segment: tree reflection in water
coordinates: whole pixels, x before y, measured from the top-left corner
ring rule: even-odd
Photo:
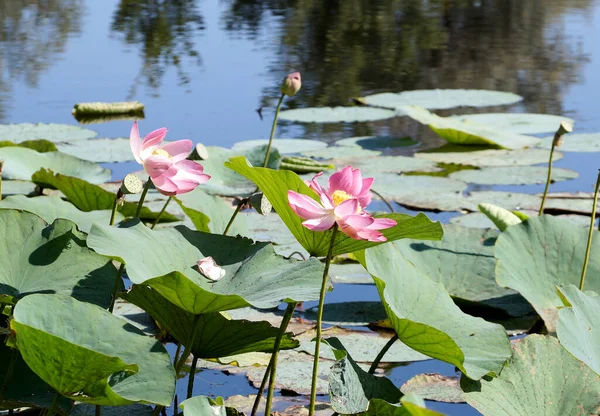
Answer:
[[[121,0],[113,18],[111,29],[122,34],[126,43],[140,45],[140,52],[143,62],[142,67],[134,83],[130,96],[134,96],[138,84],[143,83],[156,94],[165,73],[171,65],[176,69],[180,86],[191,82],[186,67],[190,62],[193,66],[200,66],[202,62],[194,43],[194,36],[205,28],[203,16],[199,13],[196,0]]]

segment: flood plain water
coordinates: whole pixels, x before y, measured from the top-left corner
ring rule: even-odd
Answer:
[[[70,112],[75,102],[138,100],[146,105],[146,118],[142,123],[142,131],[168,126],[170,139],[188,138],[209,145],[229,146],[236,141],[268,137],[274,102],[279,96],[278,85],[286,72],[302,71],[303,89],[285,104],[290,107],[349,105],[349,98],[375,92],[435,88],[465,88],[510,91],[526,98],[510,111],[561,114],[576,119],[576,132],[600,132],[597,99],[600,89],[600,1],[589,0],[169,0],[0,0],[0,123],[41,122],[76,124]],[[277,137],[332,139],[379,134],[414,137],[421,144],[404,152],[441,145],[442,141],[405,117],[368,124],[280,125]],[[578,170],[580,178],[553,184],[552,191],[591,191],[600,164],[595,153],[568,153],[554,165]],[[196,394],[227,395],[255,393],[245,378],[207,371],[197,374]],[[440,372],[453,376],[455,368],[432,361],[396,368],[387,375],[398,385],[421,372]],[[375,287],[340,285],[328,295],[328,302],[378,299]],[[119,121],[88,126],[102,137],[128,136],[130,121]],[[452,415],[478,414],[467,406],[430,403],[430,407]],[[543,186],[497,187],[493,189],[541,192]],[[109,165],[119,179],[132,165]],[[455,214],[432,214],[433,218],[446,219]]]

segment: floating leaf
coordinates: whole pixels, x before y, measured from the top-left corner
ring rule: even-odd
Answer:
[[[105,190],[101,187],[87,182],[81,179],[54,173],[43,168],[32,176],[32,180],[40,186],[54,188],[60,191],[66,196],[68,200],[80,210],[86,212],[98,210],[111,210],[114,203],[115,194]],[[127,217],[133,217],[137,210],[138,203],[125,202],[118,210],[122,214]],[[149,210],[147,207],[142,207],[140,214],[141,219],[150,221],[155,220],[158,214]],[[179,218],[165,211],[160,219],[164,222],[168,222],[179,221]]]
[[[281,111],[279,118],[287,121],[307,123],[341,123],[364,122],[375,121],[392,118],[396,116],[396,112],[390,110],[366,107],[317,107],[315,108],[308,108],[294,109]]]
[[[443,414],[426,408],[424,400],[419,396],[414,393],[410,393],[403,396],[400,401],[401,405],[397,404],[391,404],[379,399],[374,399],[370,402],[368,411],[363,414],[367,416],[390,415],[395,416],[443,416]]]
[[[409,137],[378,136],[362,136],[358,137],[355,137],[338,140],[334,143],[336,147],[342,146],[347,147],[359,147],[363,149],[373,150],[393,148],[413,146],[419,143],[417,141]]]
[[[483,203],[478,206],[479,210],[491,220],[501,231],[505,231],[509,226],[519,224],[523,221],[516,215],[510,211],[492,204],[487,203]]]
[[[517,166],[513,167],[491,167],[475,170],[464,170],[453,173],[449,175],[450,178],[460,180],[469,183],[488,185],[517,185],[540,184],[545,183],[547,179],[548,168],[539,166]],[[578,178],[579,174],[572,170],[560,168],[554,168],[552,172],[552,181],[560,181]]]
[[[519,415],[542,416],[569,416],[597,414],[600,409],[600,377],[573,357],[561,347],[556,338],[538,335],[531,335],[513,344],[513,354],[498,378],[486,377],[479,381],[472,381],[463,376],[461,383],[468,404],[487,416],[510,416]]]
[[[130,147],[130,140],[127,138],[100,138],[84,141],[74,141],[55,144],[59,151],[81,159],[96,162],[123,162],[135,160]]]
[[[410,347],[426,355],[455,365],[470,378],[478,379],[491,372],[499,373],[504,363],[510,356],[509,342],[503,327],[463,313],[454,303],[442,284],[432,281],[421,271],[404,258],[394,244],[388,244],[369,249],[359,256],[362,264],[374,278],[381,298],[390,320],[400,340]]]
[[[381,93],[363,97],[366,104],[393,108],[401,110],[403,106],[410,105],[419,106],[428,109],[448,109],[458,107],[479,107],[508,105],[516,103],[524,99],[520,96],[512,93],[486,90],[444,89],[432,89],[430,90],[421,90],[405,91],[398,93]]]
[[[456,377],[445,376],[437,373],[423,373],[415,376],[402,385],[400,389],[403,394],[415,393],[427,400],[450,403],[465,403],[464,393],[460,388],[460,379]]]
[[[360,264],[350,263],[344,264],[331,264],[329,274],[331,281],[335,284],[339,283],[352,284],[366,284],[373,285],[374,283],[371,277]],[[331,305],[325,305],[326,308]]]
[[[562,135],[563,142],[559,149],[566,152],[600,152],[600,133],[589,133],[571,134]],[[537,146],[546,149],[550,149],[554,138],[553,137],[548,137],[541,139],[543,140]]]
[[[598,325],[598,317],[600,313],[600,299],[597,294],[586,294],[573,285],[569,285],[557,288],[559,295],[563,299],[564,306],[559,310],[556,330],[559,341],[566,350],[575,357],[583,362],[598,374],[600,374],[600,357]]]
[[[370,363],[376,358],[376,352],[381,350],[391,338],[391,334],[380,334],[372,332],[360,331],[351,330],[337,327],[332,327],[323,331],[322,337],[334,337],[344,344],[346,351],[358,362]],[[396,362],[408,362],[428,360],[428,357],[408,347],[400,342],[396,342],[392,346],[386,353],[381,362],[385,363]],[[315,345],[314,340],[316,336],[316,330],[309,330],[299,335],[297,338],[300,343],[298,350],[314,355]],[[326,348],[321,351],[320,358],[335,360],[337,356],[330,350]]]
[[[562,116],[542,114],[520,113],[487,113],[485,114],[474,114],[451,116],[450,118],[456,121],[467,125],[472,124],[476,124],[488,126],[488,128],[509,133],[528,134],[534,134],[554,132],[558,129],[561,123],[565,121],[574,124],[575,120]]]
[[[316,200],[317,196],[295,173],[288,171],[279,171],[249,166],[246,160],[242,157],[236,157],[227,162],[227,166],[252,180],[264,193],[288,228],[296,238],[311,255],[318,256],[323,256],[327,254],[331,237],[332,230],[324,232],[312,232],[302,225],[302,219],[295,214],[291,209],[288,202],[288,189],[310,196]],[[376,217],[392,218],[397,221],[397,226],[381,231],[389,241],[404,238],[427,239],[441,239],[441,225],[430,221],[425,215],[420,214],[415,217],[398,214],[389,214]],[[380,244],[361,240],[354,240],[339,232],[334,243],[333,256],[363,249]]]
[[[204,214],[209,220],[207,225],[208,229],[204,230],[196,227],[199,231],[210,231],[217,234],[224,231],[234,211],[232,207],[221,198],[213,195],[209,195],[203,191],[201,187],[197,187],[194,191],[180,195],[176,198],[182,203],[180,205],[186,214],[190,215],[189,210],[191,209]],[[248,231],[248,225],[245,216],[239,214],[233,223],[229,233],[231,235],[247,235]]]
[[[394,243],[396,250],[395,255],[401,256],[407,261],[411,263],[424,275],[434,281],[442,284],[451,296],[475,302],[479,302],[515,294],[515,292],[499,286],[494,279],[494,269],[496,261],[494,257],[494,245],[499,234],[493,230],[482,230],[452,225],[444,225],[444,237],[442,241],[420,242],[408,240],[399,241]],[[509,309],[507,313],[512,314]]]
[[[95,137],[98,133],[76,126],[60,124],[40,124],[23,123],[21,124],[16,124],[0,125],[0,139],[18,143],[30,140],[37,140],[41,139],[53,142],[60,142],[80,140],[86,140]]]
[[[315,150],[322,149],[327,147],[327,143],[323,141],[300,139],[285,139],[275,138],[273,142],[273,147],[277,149],[280,154],[292,154]],[[242,150],[244,152],[249,150],[258,146],[263,146],[268,144],[268,139],[258,139],[256,140],[247,140],[234,143],[232,147],[232,151],[240,153]]]
[[[563,305],[555,290],[555,286],[579,283],[589,232],[583,228],[575,227],[568,221],[544,215],[510,227],[500,235],[495,246],[495,255],[498,261],[496,269],[496,279],[499,285],[511,288],[521,293],[531,304],[543,319],[549,331],[554,332],[559,307]],[[586,288],[595,291],[600,291],[600,254],[600,236],[597,235],[593,242],[588,268]]]
[[[375,157],[347,158],[338,158],[330,161],[335,165],[341,168],[348,165],[360,169],[364,176],[381,172],[389,172],[398,174],[408,172],[436,172],[441,171],[435,162],[417,158],[404,156],[379,156]]]
[[[76,224],[81,231],[88,232],[93,222],[107,223],[108,225],[112,212],[108,210],[85,212],[79,210],[72,204],[63,200],[56,196],[43,196],[28,198],[22,195],[14,195],[1,200],[0,203],[0,209],[17,209],[27,211],[36,214],[47,222],[52,223],[55,219],[60,218],[68,219]],[[115,217],[116,222],[120,222],[125,216],[117,212]]]
[[[183,411],[184,416],[226,416],[227,412],[224,403],[223,398],[219,397],[213,400],[213,399],[206,396],[197,396],[183,401],[179,406]]]
[[[183,226],[165,230],[151,230],[136,220],[124,224],[119,228],[106,225],[94,224],[88,237],[88,245],[96,251],[126,264],[127,275],[133,283],[149,285],[174,304],[193,314],[223,311],[252,305],[261,308],[274,308],[284,300],[303,301],[317,299],[324,266],[316,259],[304,261],[287,260],[275,254],[271,245],[264,243],[255,243],[251,240],[193,231]],[[212,282],[202,276],[196,269],[197,261],[211,255],[216,263],[227,271],[225,277],[217,282]]]
[[[19,147],[28,148],[36,151],[42,153],[59,151],[54,143],[47,140],[29,140],[17,143],[10,141],[0,141],[0,147]]]
[[[40,153],[30,149],[18,147],[5,147],[0,149],[0,159],[4,159],[4,168],[2,172],[2,177],[8,179],[30,180],[35,172],[42,168],[46,168],[62,174],[80,178],[88,181],[92,183],[102,183],[111,179],[111,171],[91,162],[79,159],[75,157],[59,152]]]
[[[101,406],[101,416],[152,416],[154,408],[150,406],[139,404],[134,404],[127,406],[120,406],[116,407],[112,406]],[[96,416],[96,406],[85,404],[79,404],[74,407],[69,416]]]
[[[0,241],[0,262],[4,267],[0,268],[0,294],[21,298],[32,293],[52,293],[70,295],[80,300],[107,307],[110,301],[110,296],[115,281],[116,269],[108,259],[95,253],[86,247],[86,235],[78,230],[75,224],[67,220],[59,219],[48,225],[40,217],[27,212],[5,209],[0,209],[0,233],[3,237]]]
[[[329,147],[322,149],[307,151],[300,153],[304,156],[320,159],[347,158],[353,158],[372,157],[380,155],[382,152],[378,150],[372,150],[366,149],[356,146],[329,146]]]
[[[427,153],[416,153],[415,157],[441,163],[450,163],[475,166],[479,167],[516,166],[524,166],[542,163],[547,163],[549,159],[549,153],[541,149],[530,148],[532,149],[503,150],[489,149],[488,150],[474,151]],[[554,161],[562,159],[564,155],[559,152],[555,152],[553,156]]]
[[[119,318],[97,306],[78,301],[68,296],[34,294],[21,299],[17,304],[10,325],[16,336],[16,343],[25,361],[32,370],[61,394],[81,402],[105,405],[123,405],[135,402],[154,403],[165,406],[170,404],[174,394],[175,376],[168,353],[158,341],[145,335]]]
[[[386,319],[386,313],[380,301],[349,301],[345,302],[329,303],[324,305],[323,314],[323,322],[330,325],[351,326],[366,326],[372,323]],[[304,318],[316,321],[317,316],[318,306],[309,309],[304,312]],[[363,361],[356,352],[350,351],[355,358],[359,361]],[[366,273],[368,279],[373,283],[371,276]],[[355,265],[365,271],[360,264]]]
[[[36,189],[36,185],[32,182],[28,181],[12,180],[2,180],[1,188],[2,194],[2,198],[11,195],[20,195],[18,194],[28,195],[34,193]]]
[[[210,359],[251,352],[272,352],[275,339],[280,330],[265,322],[255,322],[244,320],[232,320],[218,312],[199,315],[200,320],[192,347],[192,352],[196,358]],[[134,285],[131,291],[120,296],[145,310],[157,320],[162,328],[170,334],[180,343],[187,346],[191,340],[195,316],[171,303],[155,291],[146,286]],[[295,348],[298,344],[289,333],[284,335],[281,342],[281,349]]]
[[[323,341],[332,348],[337,362],[332,366],[329,376],[329,394],[333,410],[342,414],[356,414],[368,410],[370,399],[380,399],[390,403],[398,403],[401,397],[401,393],[389,379],[369,374],[359,367],[339,340],[334,337]]]
[[[490,127],[488,124],[482,124],[474,122],[463,122],[457,119],[440,117],[430,112],[423,108],[414,106],[405,106],[402,110],[410,117],[421,123],[429,126],[438,135],[450,143],[469,145],[483,145],[492,146],[509,149],[516,149],[534,146],[539,142],[539,139],[514,133],[497,128]]]

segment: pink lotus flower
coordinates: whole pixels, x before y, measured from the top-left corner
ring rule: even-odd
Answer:
[[[301,88],[301,76],[300,72],[291,73],[285,77],[281,86],[281,93],[290,97],[294,96]]]
[[[316,181],[323,173],[317,174],[308,184],[311,189],[316,192],[320,200],[320,204],[309,196],[292,191],[288,191],[288,200],[291,208],[299,216],[304,219],[303,225],[313,231],[324,231],[329,229],[336,223],[344,234],[356,240],[366,240],[376,242],[383,242],[387,240],[379,230],[390,228],[396,225],[396,221],[389,219],[378,219],[374,218],[364,210],[371,201],[370,189],[374,178],[363,178],[359,169],[353,169],[349,165],[330,177],[327,191]]]
[[[133,125],[130,134],[130,146],[136,161],[143,165],[155,186],[163,195],[172,196],[189,192],[193,190],[199,185],[209,180],[210,176],[203,173],[203,167],[199,163],[186,159],[194,144],[189,140],[181,140],[162,145],[168,129],[162,128],[151,132],[141,142],[137,120]]]
[[[214,259],[210,255],[198,261],[197,264],[199,270],[201,274],[207,278],[212,281],[217,281],[223,278],[226,274],[226,270],[217,265]]]

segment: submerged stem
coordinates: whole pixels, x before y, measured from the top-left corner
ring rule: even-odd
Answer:
[[[585,255],[583,267],[580,282],[579,289],[583,292],[584,286],[587,269],[592,243],[594,229],[594,225],[596,214],[597,203],[597,199],[600,187],[600,169],[599,171],[595,188],[593,204],[592,212],[587,245]]]
[[[383,358],[384,356],[391,347],[398,339],[398,335],[396,333],[384,346],[380,351],[371,365],[368,371],[369,374],[374,374],[377,367]]]
[[[538,216],[541,216],[543,213],[545,203],[550,184],[552,175],[553,154],[555,149],[555,141],[553,141],[550,152],[549,163],[548,170],[547,179],[543,195],[541,204],[539,209]]]
[[[116,302],[118,287],[119,289],[119,284],[122,280],[122,276],[125,268],[125,264],[121,264],[117,272],[113,289],[112,294],[111,302],[109,306],[108,310],[111,314],[113,312],[115,303]]]
[[[273,122],[269,140],[267,147],[263,164],[264,169],[265,168],[267,167],[270,153],[278,119],[280,110],[285,94],[282,93],[282,94],[279,99],[276,109]]]
[[[190,373],[188,381],[187,394],[186,399],[190,399],[192,396],[196,370],[198,359],[196,356],[194,356],[190,370]]]
[[[139,218],[140,216],[141,211],[145,198],[151,184],[152,183],[151,178],[148,178],[148,179],[145,185],[142,193],[139,200],[135,216],[135,218]]]
[[[161,217],[165,211],[168,205],[172,199],[172,196],[169,196],[155,220],[151,227],[153,230],[158,223]]]
[[[322,329],[322,322],[324,303],[325,294],[327,287],[327,278],[332,257],[335,240],[337,234],[338,226],[336,222],[334,225],[329,248],[327,256],[323,275],[318,308],[317,321],[317,330],[315,350],[313,365],[310,402],[309,409],[309,416],[313,416],[315,411],[316,392],[318,373],[318,365],[320,352],[320,348]]]
[[[269,415],[270,413],[274,391],[279,350],[282,338],[292,317],[297,304],[294,302],[288,304],[287,308],[281,323],[280,328],[275,341],[273,354],[271,359],[270,378],[265,411],[265,415]],[[257,403],[261,400],[257,397]],[[263,378],[267,377],[266,373]]]

